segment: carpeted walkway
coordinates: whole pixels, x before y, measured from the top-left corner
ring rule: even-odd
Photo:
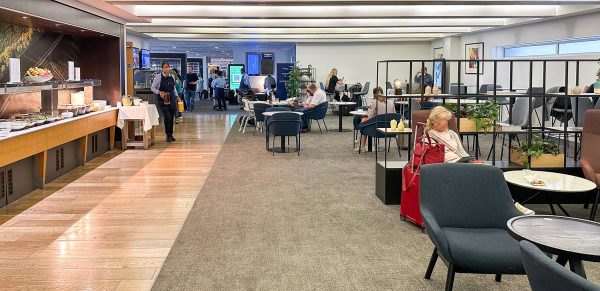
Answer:
[[[264,134],[239,133],[236,126],[231,132],[154,285],[154,290],[334,290],[443,290],[447,268],[439,261],[431,280],[422,279],[434,245],[421,230],[399,219],[398,206],[385,206],[374,196],[374,157],[372,153],[360,156],[351,149],[352,133],[327,132],[322,135],[317,132],[303,134],[301,156],[293,153],[272,155],[265,150]],[[503,276],[503,282],[497,284],[492,275],[457,274],[454,290],[527,290],[529,286],[525,276]],[[586,264],[589,278],[599,282],[600,275],[598,266]],[[337,129],[337,117],[328,117],[329,130]],[[351,128],[350,118],[345,118],[345,128]]]

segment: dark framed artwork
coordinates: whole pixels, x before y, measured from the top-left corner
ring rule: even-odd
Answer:
[[[484,42],[478,42],[476,43],[471,43],[465,44],[465,58],[467,61],[465,67],[465,74],[483,74],[483,68],[484,62],[480,62],[484,59]]]

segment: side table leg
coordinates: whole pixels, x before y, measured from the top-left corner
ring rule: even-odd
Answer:
[[[141,120],[141,129],[143,133],[143,146],[144,150],[147,150],[149,146],[148,135],[148,133],[144,131],[144,125],[145,121],[143,120]]]
[[[342,112],[343,106],[340,105],[338,109],[339,117],[339,132],[340,132],[344,131],[342,129]]]
[[[127,120],[126,119],[123,128],[121,129],[121,133],[122,139],[121,137],[122,150],[126,150],[127,149],[128,135],[128,125],[129,121]]]
[[[584,278],[587,278],[586,275],[584,267],[582,261],[579,259],[570,258],[569,261],[570,270]]]

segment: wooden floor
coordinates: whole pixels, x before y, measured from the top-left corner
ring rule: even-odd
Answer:
[[[144,290],[150,289],[208,174],[235,118],[234,115],[186,114],[182,125],[177,125],[175,134],[177,142],[166,145],[162,133],[157,132],[158,144],[147,151],[139,150],[115,151],[102,156],[56,180],[49,183],[45,189],[36,191],[16,202],[0,210],[0,276],[0,290],[26,289],[37,290]]]

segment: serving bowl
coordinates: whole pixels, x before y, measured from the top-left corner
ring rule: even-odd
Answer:
[[[41,83],[46,82],[52,79],[54,77],[52,76],[24,76],[24,80],[29,83]]]

